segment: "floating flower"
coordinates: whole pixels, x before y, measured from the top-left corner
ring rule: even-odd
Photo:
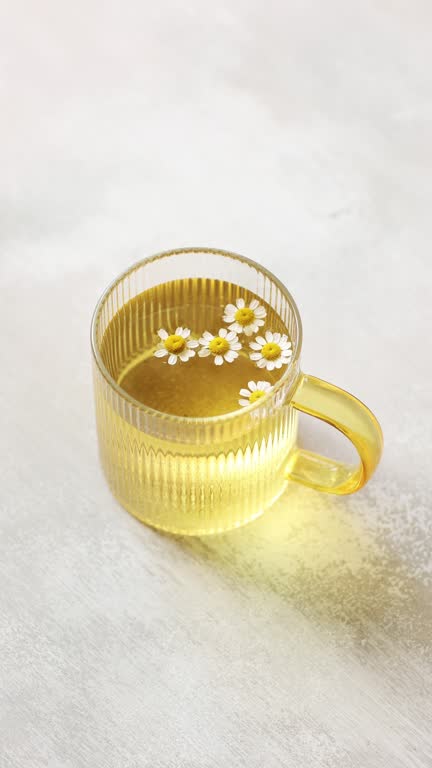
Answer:
[[[261,305],[257,299],[252,300],[248,306],[245,305],[245,300],[241,298],[236,300],[236,306],[233,304],[226,305],[223,318],[224,322],[230,323],[229,329],[238,333],[243,333],[247,336],[250,336],[258,331],[260,326],[264,325],[264,319],[266,316],[266,309]]]
[[[255,341],[250,343],[250,347],[254,350],[250,355],[250,359],[256,362],[258,368],[265,368],[270,371],[276,368],[281,368],[282,365],[287,365],[290,361],[292,354],[291,342],[288,339],[287,335],[278,333],[274,333],[267,331],[264,338],[260,336],[256,337]]]
[[[178,359],[183,362],[187,362],[191,357],[195,356],[195,351],[192,349],[200,345],[197,340],[189,339],[190,333],[190,329],[181,327],[177,327],[175,333],[170,335],[166,330],[160,329],[157,333],[161,340],[158,345],[154,353],[155,357],[161,358],[168,355],[168,364],[172,365],[176,364]]]
[[[258,400],[270,392],[273,388],[269,382],[263,381],[253,382],[255,381],[248,381],[248,389],[242,388],[239,394],[243,397],[237,402],[244,407],[256,402]]]
[[[241,345],[238,340],[238,334],[223,328],[219,330],[219,335],[214,336],[207,331],[204,332],[202,338],[198,339],[202,347],[198,352],[199,357],[206,357],[212,354],[215,358],[214,361],[215,365],[222,365],[224,360],[229,363],[233,362],[238,356]]]

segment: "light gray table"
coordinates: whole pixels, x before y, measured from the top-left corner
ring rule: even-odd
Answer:
[[[432,10],[429,2],[255,0],[107,3],[79,0],[73,4],[15,2],[3,13],[0,35],[0,218],[0,468],[1,543],[0,590],[1,768],[372,768],[425,768],[432,765],[431,414],[431,240]],[[305,325],[303,368],[358,394],[378,414],[384,429],[387,451],[372,484],[354,498],[332,498],[292,486],[274,510],[251,526],[222,537],[184,541],[158,535],[130,518],[112,499],[99,471],[94,427],[88,337],[91,309],[106,283],[138,256],[185,244],[222,246],[249,255],[275,271],[297,297]],[[306,422],[303,429],[309,445],[339,448],[334,437]]]

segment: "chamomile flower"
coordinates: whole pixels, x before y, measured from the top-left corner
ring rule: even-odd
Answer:
[[[250,359],[254,361],[259,368],[265,368],[270,371],[276,368],[278,369],[289,363],[292,356],[292,346],[286,334],[274,333],[267,331],[264,338],[260,336],[256,337],[255,341],[249,344],[253,351],[250,355]]]
[[[253,382],[255,381],[248,381],[248,388],[242,388],[239,393],[242,397],[238,401],[240,406],[244,407],[256,402],[258,400],[270,392],[273,388],[269,382],[263,381]]]
[[[168,364],[172,365],[176,364],[178,359],[182,362],[186,362],[196,354],[193,348],[199,347],[199,342],[196,340],[189,339],[190,333],[190,329],[181,327],[177,327],[174,334],[169,334],[165,329],[161,329],[157,332],[160,339],[161,339],[154,353],[155,357],[161,358],[168,355]]]
[[[210,355],[214,355],[214,361],[215,365],[222,365],[224,361],[230,363],[234,361],[238,356],[241,345],[238,340],[237,334],[224,328],[221,328],[218,335],[213,335],[206,330],[198,341],[202,348],[197,352],[200,357],[206,357]]]
[[[246,336],[250,336],[254,333],[258,332],[259,328],[264,324],[264,319],[266,316],[266,309],[261,305],[257,299],[252,300],[247,307],[243,298],[236,299],[236,306],[233,304],[227,304],[224,310],[223,321],[230,324],[229,329],[239,334],[243,332]]]

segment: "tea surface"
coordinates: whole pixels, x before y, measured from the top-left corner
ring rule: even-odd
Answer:
[[[247,388],[249,381],[266,381],[272,386],[286,370],[286,366],[271,371],[259,367],[248,357],[253,351],[248,344],[267,330],[279,333],[287,333],[279,316],[270,306],[250,292],[231,283],[203,278],[171,281],[143,292],[124,305],[116,314],[105,332],[101,347],[102,357],[110,372],[120,386],[135,399],[152,408],[166,413],[190,417],[214,416],[239,409],[240,389]],[[217,337],[221,328],[228,329],[230,323],[223,320],[225,305],[235,304],[238,298],[245,299],[245,318],[248,306],[255,298],[265,311],[264,324],[249,336],[238,332],[238,340],[242,346],[236,359],[216,366],[214,354],[201,358],[198,353],[201,347],[194,348],[195,355],[185,362],[178,359],[174,365],[168,363],[168,353],[163,357],[154,357],[155,348],[164,344],[156,332],[164,328],[168,334],[175,334],[177,327],[190,328],[191,336],[187,339],[199,339],[206,330]]]

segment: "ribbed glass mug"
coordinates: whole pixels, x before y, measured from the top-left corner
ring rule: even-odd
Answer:
[[[367,482],[378,464],[382,450],[382,434],[377,420],[367,407],[351,395],[335,386],[301,372],[299,366],[302,338],[299,312],[290,294],[278,279],[257,263],[235,254],[211,248],[184,248],[162,253],[137,263],[117,278],[101,297],[94,314],[91,333],[93,356],[97,427],[102,467],[113,494],[128,511],[147,524],[171,533],[197,535],[221,532],[247,523],[269,508],[282,493],[288,482],[295,481],[322,491],[345,495],[358,490]],[[193,290],[193,282],[183,278],[210,278],[216,281],[228,281],[257,295],[274,309],[289,333],[293,350],[292,361],[267,397],[237,411],[206,418],[181,417],[157,411],[135,400],[118,385],[108,360],[103,360],[102,343],[106,329],[119,310],[143,291],[166,282],[168,275],[170,281],[181,280]],[[297,442],[298,411],[310,414],[334,426],[351,440],[359,455],[359,463],[353,467],[302,449]],[[133,359],[143,341],[143,332],[136,319],[130,317],[131,327],[117,340],[125,359]],[[200,298],[192,295],[183,297],[193,304]]]

